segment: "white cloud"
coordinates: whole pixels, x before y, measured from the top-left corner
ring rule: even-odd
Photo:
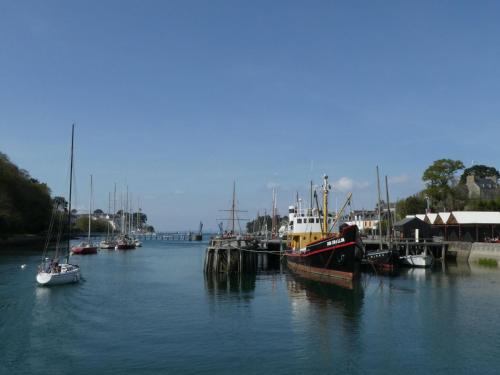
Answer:
[[[348,177],[341,177],[341,178],[333,183],[333,188],[337,190],[342,192],[346,192],[351,191],[357,189],[363,189],[371,185],[367,182],[359,182],[352,179]]]
[[[174,193],[176,195],[181,195],[185,194],[185,191],[183,190],[177,189],[179,190],[175,190]]]

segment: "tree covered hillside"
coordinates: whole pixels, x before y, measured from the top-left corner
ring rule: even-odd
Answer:
[[[9,160],[7,156],[0,152],[0,237],[5,238],[12,234],[31,233],[38,233],[46,229],[49,222],[52,206],[50,190],[46,184],[42,183],[31,177],[27,171],[19,168]]]

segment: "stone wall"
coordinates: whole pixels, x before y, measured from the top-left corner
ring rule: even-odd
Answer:
[[[456,257],[457,262],[467,262],[469,258],[471,252],[472,244],[471,242],[450,242],[447,251],[448,255],[453,256],[451,257]]]
[[[500,243],[481,243],[477,242],[472,244],[471,252],[470,253],[469,262],[473,262],[477,261],[482,258],[490,259],[494,259],[500,262]]]

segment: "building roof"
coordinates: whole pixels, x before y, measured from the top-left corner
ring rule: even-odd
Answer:
[[[446,224],[459,224],[463,225],[468,224],[500,224],[500,212],[496,211],[489,212],[483,211],[453,211],[446,222]]]
[[[427,213],[425,216],[424,221],[430,224],[434,224],[436,219],[438,215],[439,214],[433,213]]]
[[[406,218],[417,218],[423,221],[424,221],[424,220],[426,216],[425,214],[419,214],[415,215],[406,215],[405,219]]]
[[[403,219],[395,223],[394,222],[394,227],[399,227],[403,226],[408,223],[416,219],[415,216],[409,215]]]
[[[433,224],[446,224],[449,218],[451,213],[449,212],[439,212]]]

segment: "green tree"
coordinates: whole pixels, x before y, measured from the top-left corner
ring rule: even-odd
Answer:
[[[452,188],[456,185],[456,173],[465,167],[460,160],[442,159],[438,159],[423,172],[422,180],[426,183],[426,188],[424,192],[431,198],[432,206],[436,209],[445,209],[443,208],[454,209],[448,205],[454,198],[454,192]]]
[[[405,199],[399,200],[396,204],[396,211],[398,218],[398,220],[403,218],[409,215],[423,214],[426,210],[426,202],[425,197],[423,193],[419,193],[409,197]]]
[[[0,152],[0,236],[7,237],[12,234],[33,233],[38,233],[43,231],[48,227],[53,203],[50,194],[50,190],[47,185],[31,177],[27,171],[19,168],[9,160],[7,156]]]
[[[98,232],[102,233],[107,231],[108,225],[107,221],[102,219],[92,219],[91,222],[91,232],[93,233]],[[85,216],[81,216],[76,220],[74,228],[76,232],[86,233],[88,230],[88,215],[83,215]]]

